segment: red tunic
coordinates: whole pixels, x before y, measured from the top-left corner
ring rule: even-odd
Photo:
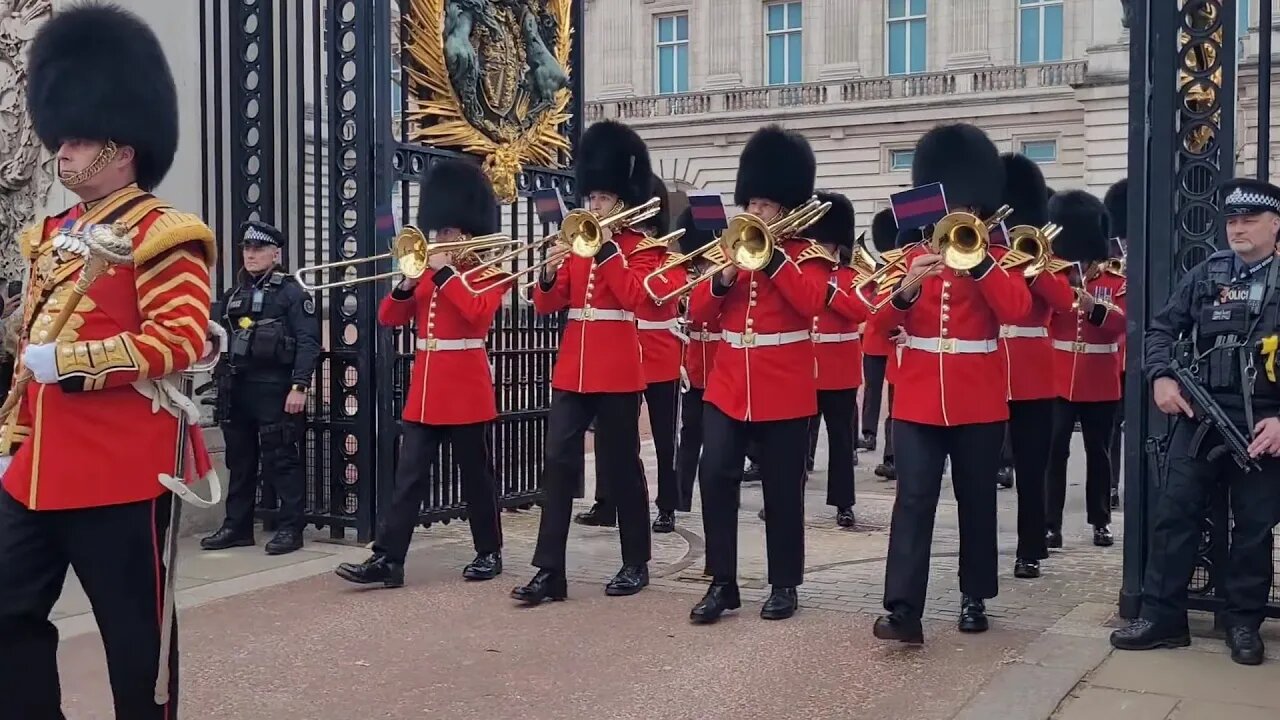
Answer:
[[[836,294],[829,284],[830,262],[822,249],[806,239],[787,239],[781,242],[781,252],[764,271],[740,271],[732,285],[723,289],[717,280],[703,283],[694,289],[690,302],[690,317],[694,323],[720,320],[722,339],[703,399],[734,419],[748,421],[771,421],[813,416],[817,412],[816,367],[813,345],[809,335],[812,320]]]
[[[659,305],[649,299],[636,307],[635,314],[641,350],[641,364],[646,384],[675,381],[680,378],[680,370],[685,341],[679,329],[679,302],[674,299]],[[643,238],[631,248],[622,248],[632,265],[657,267],[667,259],[667,247],[655,239]],[[687,272],[682,264],[669,269],[654,279],[651,284],[652,292],[662,297],[687,283]],[[649,257],[637,257],[640,255],[649,255],[657,258],[657,263]]]
[[[402,416],[404,420],[427,425],[463,425],[489,422],[497,417],[492,370],[485,346],[487,335],[510,283],[496,284],[505,275],[495,270],[481,274],[481,278],[470,282],[477,289],[485,288],[477,295],[468,290],[452,268],[446,267],[421,280],[410,294],[396,290],[384,298],[379,308],[378,320],[382,326],[403,326],[416,319],[415,353],[410,384]]]
[[[1000,330],[1001,355],[1005,361],[1008,381],[1007,396],[1010,401],[1021,401],[1054,398],[1056,393],[1053,369],[1054,353],[1050,340],[1048,327],[1053,311],[1070,310],[1074,301],[1074,294],[1065,278],[1059,274],[1043,272],[1028,282],[1031,293],[1031,310],[1027,317],[1014,324],[1003,325]]]
[[[862,383],[862,345],[858,328],[868,317],[867,307],[851,293],[856,271],[846,266],[839,266],[832,271],[832,281],[839,291],[832,299],[830,305],[814,318],[811,335],[815,345],[815,354],[817,362],[817,390],[843,390],[859,388]]]
[[[57,339],[57,383],[43,384],[32,378],[16,410],[5,422],[0,452],[14,455],[2,485],[11,496],[32,510],[57,510],[107,506],[155,499],[167,491],[158,478],[175,472],[175,447],[181,414],[158,383],[169,384],[204,355],[211,306],[210,267],[217,257],[212,232],[197,216],[176,211],[132,185],[109,196],[87,211],[80,206],[26,230],[21,237],[22,253],[32,263],[25,304],[29,343],[53,342],[41,328],[49,327],[69,298],[84,262],[78,255],[62,256],[52,248],[52,239],[71,218],[78,227],[115,220],[132,228],[133,265],[114,265],[96,280]],[[186,482],[205,475],[211,467],[198,423],[186,425],[190,440]],[[14,379],[25,373],[20,363]]]
[[[613,234],[615,243],[607,243],[595,258],[586,258],[571,254],[558,269],[551,285],[540,283],[534,287],[533,300],[536,312],[548,315],[568,308],[569,312],[552,377],[553,389],[583,393],[624,393],[642,391],[646,385],[640,362],[640,348],[634,313],[636,308],[650,300],[642,284],[643,277],[657,267],[657,252],[640,253],[630,260],[617,249],[622,246],[638,243],[643,236],[628,228]]]
[[[1122,355],[1120,341],[1126,329],[1125,308],[1125,277],[1105,271],[1086,282],[1086,289],[1099,303],[1088,317],[1076,305],[1064,312],[1055,313],[1050,327],[1055,359],[1056,396],[1076,402],[1098,402],[1119,400],[1121,396]]]
[[[1007,421],[1008,416],[1007,391],[1003,357],[997,352],[1000,324],[1020,321],[1030,310],[1030,295],[1026,283],[988,260],[989,268],[980,276],[944,268],[941,274],[924,279],[913,302],[906,308],[892,302],[882,309],[886,325],[902,324],[909,341],[902,347],[901,364],[895,379],[894,419],[929,425],[950,426]],[[913,258],[929,251],[918,245],[908,249],[904,256],[908,267]]]
[[[691,388],[702,390],[706,388],[708,376],[713,364],[722,337],[718,319],[707,322],[689,323],[689,341],[685,351],[684,368]]]

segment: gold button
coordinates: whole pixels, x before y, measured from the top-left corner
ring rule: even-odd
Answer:
[[[587,289],[589,293],[592,289],[593,289],[594,285],[593,281],[589,281],[587,285]]]
[[[750,289],[754,289],[758,287],[758,281],[753,279],[750,284]]]
[[[949,280],[944,280],[943,283],[943,287],[945,288],[949,288],[950,284],[951,284]]]
[[[749,294],[749,297],[753,299],[757,297],[757,291],[755,290],[751,290]]]
[[[748,327],[752,326],[754,321],[753,318],[747,318],[746,320],[746,324]]]
[[[949,314],[945,312],[943,312],[941,316],[941,321],[945,323],[949,320]]]
[[[944,328],[941,328],[940,332],[943,337],[947,336],[948,332],[947,328],[943,327]]]
[[[749,306],[753,307],[757,305],[757,301],[755,300],[750,300],[749,302]]]
[[[433,321],[429,321],[428,324],[428,328],[429,330],[433,328],[434,328],[434,323]]]

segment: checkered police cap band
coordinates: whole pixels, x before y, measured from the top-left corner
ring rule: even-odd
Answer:
[[[266,244],[277,245],[275,237],[270,234],[265,232],[254,226],[251,226],[245,229],[243,240],[245,244]]]
[[[1229,215],[1257,213],[1257,212],[1270,211],[1280,214],[1280,199],[1268,194],[1237,188],[1224,199],[1224,212]]]

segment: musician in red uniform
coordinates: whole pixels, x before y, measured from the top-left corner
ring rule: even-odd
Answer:
[[[55,157],[60,182],[82,202],[23,231],[18,242],[31,267],[26,289],[24,330],[17,376],[30,375],[15,411],[4,419],[0,503],[0,690],[6,718],[63,718],[57,662],[58,634],[49,617],[71,567],[90,598],[105,648],[116,717],[143,720],[176,717],[179,685],[177,641],[169,646],[167,703],[156,703],[166,571],[162,560],[173,498],[159,478],[176,474],[178,428],[190,434],[184,481],[210,467],[198,426],[190,425],[173,379],[203,356],[210,319],[210,266],[216,259],[212,232],[197,216],[176,210],[150,193],[169,171],[178,144],[177,92],[158,38],[139,18],[113,6],[78,5],[57,13],[39,29],[30,50],[29,107],[37,136]],[[56,338],[49,332],[89,262],[73,250],[87,233],[107,231],[113,223],[132,246],[131,262],[114,264],[98,277]]]
[[[1048,557],[1043,529],[1045,522],[1045,477],[1053,428],[1055,388],[1053,370],[1054,352],[1047,328],[1053,311],[1071,310],[1074,294],[1064,277],[1046,270],[1027,280],[1031,297],[1031,312],[1017,323],[1001,325],[1000,350],[1007,369],[1007,393],[1009,404],[1008,438],[1012,453],[1017,496],[1017,542],[1014,576],[1021,578],[1040,577],[1040,561]],[[1020,154],[1004,154],[1002,158],[1006,175],[1004,201],[1015,210],[1005,223],[1008,228],[1025,225],[1041,228],[1049,221],[1044,177],[1037,164]],[[1013,275],[1025,277],[1021,266],[1010,271]]]
[[[803,577],[803,484],[809,420],[817,411],[814,349],[809,333],[812,321],[837,293],[829,282],[831,262],[825,250],[807,239],[785,236],[777,241],[767,266],[759,271],[741,271],[734,265],[694,289],[689,303],[692,323],[720,321],[723,336],[703,399],[704,448],[700,468],[708,569],[714,580],[705,596],[690,612],[693,622],[714,622],[723,612],[741,606],[737,579],[738,497],[747,442],[754,438],[764,451],[760,459],[765,506],[770,595],[760,611],[763,619],[787,619],[797,610],[797,591]],[[734,202],[766,222],[774,221],[812,197],[816,166],[813,152],[803,136],[769,125],[756,132],[741,153]]]
[[[1120,260],[1123,268],[1127,252],[1127,198],[1128,192],[1127,178],[1116,182],[1108,189],[1104,197],[1104,204],[1107,210],[1111,239],[1112,237],[1111,258]],[[1123,450],[1124,400],[1126,357],[1126,335],[1122,334],[1119,339],[1121,362],[1121,399],[1116,415],[1116,421],[1111,443],[1111,486],[1110,505],[1111,509],[1118,509],[1120,505],[1119,491]]]
[[[1109,529],[1110,515],[1109,497],[1111,473],[1110,446],[1120,399],[1121,353],[1119,341],[1125,330],[1125,277],[1102,267],[1109,256],[1108,223],[1104,203],[1083,190],[1060,191],[1049,202],[1050,220],[1064,228],[1053,244],[1056,256],[1078,265],[1070,270],[1077,293],[1077,302],[1064,312],[1056,312],[1049,327],[1054,351],[1054,374],[1057,399],[1047,479],[1047,543],[1050,548],[1062,547],[1062,520],[1065,501],[1067,465],[1074,426],[1079,420],[1086,453],[1086,508],[1095,546],[1111,546],[1114,541]]]
[[[680,509],[691,510],[693,493],[703,446],[703,399],[708,377],[722,338],[718,316],[703,321],[687,323],[688,343],[684,348],[683,377],[687,380],[681,400],[681,424],[678,451],[679,484],[681,492]],[[693,219],[691,208],[686,208],[677,221],[676,228],[686,230],[679,242],[680,253],[691,253],[715,239],[712,231],[700,229]],[[709,269],[710,263],[701,256],[691,263],[686,272],[689,278],[700,276]]]
[[[477,260],[476,254],[437,252],[427,257],[431,275],[420,279],[406,278],[381,301],[378,318],[381,325],[391,327],[414,324],[416,331],[412,375],[402,416],[402,438],[391,505],[381,524],[371,557],[361,563],[342,563],[335,574],[353,583],[403,586],[405,558],[441,445],[448,442],[461,471],[462,487],[476,558],[462,570],[467,580],[489,580],[502,572],[502,536],[498,505],[498,491],[491,464],[486,435],[497,413],[490,363],[485,347],[485,339],[509,287],[504,274],[493,268],[460,278]],[[462,160],[442,160],[433,166],[419,193],[418,227],[425,233],[435,232],[434,243],[448,243],[498,231],[497,202],[488,179],[475,164]]]
[[[915,245],[903,255],[909,268],[898,288],[905,288],[919,278],[921,283],[901,292],[881,311],[903,326],[905,335],[893,409],[898,481],[887,559],[884,605],[889,614],[878,619],[873,630],[877,638],[923,643],[921,617],[926,597],[933,526],[945,462],[950,458],[961,528],[959,576],[963,597],[959,623],[961,632],[982,632],[988,628],[984,600],[997,595],[996,479],[1008,410],[1003,361],[997,351],[1000,325],[1021,321],[1031,306],[1026,283],[1003,270],[989,253],[973,268],[962,273],[950,268],[927,246]],[[912,175],[915,186],[942,182],[951,211],[963,208],[985,221],[1001,204],[1005,173],[996,148],[981,130],[968,124],[938,126],[924,135],[916,146]]]
[[[899,352],[893,338],[898,332],[897,326],[883,327],[888,315],[869,315],[864,326],[862,340],[864,381],[862,403],[862,432],[858,448],[872,451],[876,450],[876,429],[880,424],[882,396],[885,401],[883,458],[873,473],[884,480],[896,479],[892,427],[893,377],[896,373]],[[884,208],[873,217],[871,232],[873,245],[880,254],[897,249],[899,231],[891,208]]]
[[[583,470],[585,432],[595,420],[595,451],[610,470],[608,495],[616,505],[624,565],[605,588],[608,595],[633,595],[648,585],[651,547],[647,487],[640,455],[638,420],[640,397],[645,387],[635,310],[650,299],[643,287],[643,277],[658,266],[658,252],[626,253],[645,239],[643,234],[629,227],[612,232],[605,230],[602,244],[593,258],[569,253],[563,263],[547,265],[532,295],[537,312],[547,314],[569,310],[552,378],[552,396],[543,479],[545,495],[533,565],[539,569],[530,582],[511,591],[514,598],[531,604],[566,598],[565,556],[574,490]],[[602,218],[651,199],[652,172],[647,147],[634,131],[618,122],[602,121],[589,126],[579,142],[576,172],[577,187],[590,211]]]
[[[867,307],[852,294],[856,271],[846,262],[837,262],[831,269],[831,283],[840,291],[829,306],[814,318],[811,333],[817,365],[817,399],[819,414],[811,421],[809,458],[813,458],[816,449],[819,420],[826,422],[828,441],[827,504],[836,508],[837,526],[852,527],[855,521],[853,510],[855,503],[854,465],[858,464],[854,444],[857,434],[857,393],[862,381],[862,353],[858,327],[868,316]],[[820,191],[817,196],[820,201],[833,203],[829,211],[804,233],[805,237],[822,245],[833,258],[839,253],[849,254],[852,250],[855,216],[852,204],[845,195]]]

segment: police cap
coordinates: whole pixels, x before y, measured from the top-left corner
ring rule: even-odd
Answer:
[[[247,221],[241,226],[242,244],[246,247],[256,247],[267,246],[282,247],[284,240],[282,232],[272,225],[261,221]]]
[[[1222,211],[1225,216],[1247,215],[1268,212],[1280,214],[1280,188],[1270,183],[1248,178],[1238,178],[1224,182],[1221,187]]]

